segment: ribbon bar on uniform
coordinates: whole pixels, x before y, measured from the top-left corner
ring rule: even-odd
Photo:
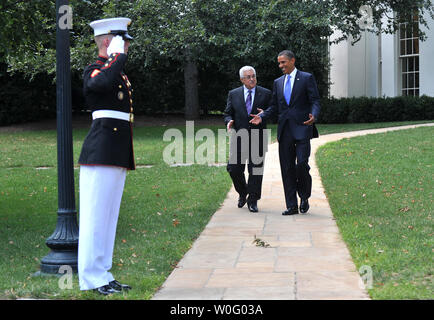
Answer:
[[[93,120],[100,118],[112,118],[121,120],[130,121],[132,122],[132,118],[130,113],[123,112],[111,110],[97,110],[93,112],[92,111],[92,116]]]

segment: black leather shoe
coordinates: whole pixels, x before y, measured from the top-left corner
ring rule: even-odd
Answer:
[[[294,206],[289,208],[283,212],[282,211],[282,215],[294,215],[299,213],[298,211],[298,207],[296,206]]]
[[[309,204],[308,199],[302,199],[300,205],[300,212],[302,213],[306,213],[309,209]]]
[[[126,290],[130,290],[131,288],[131,286],[124,284],[119,283],[117,280],[112,280],[114,281],[109,282],[109,286],[114,289],[118,291]]]
[[[246,196],[241,196],[240,194],[238,201],[238,208],[242,208],[246,203],[247,201]]]
[[[253,201],[247,201],[248,208],[250,212],[258,212],[257,201],[255,200],[251,200]]]
[[[103,295],[107,295],[115,293],[119,293],[120,291],[115,289],[109,285],[106,285],[99,287],[95,289],[92,289],[96,292]]]

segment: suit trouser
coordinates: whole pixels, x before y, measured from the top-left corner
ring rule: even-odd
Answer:
[[[309,172],[310,168],[308,164],[308,160],[311,152],[310,139],[297,140],[293,138],[290,130],[287,125],[282,131],[279,143],[279,155],[282,179],[284,188],[286,205],[289,208],[298,205],[296,196],[297,192],[301,199],[307,199],[311,196],[312,178]]]
[[[241,196],[249,196],[249,200],[259,200],[261,197],[265,151],[263,145],[263,132],[260,132],[257,137],[253,138],[250,131],[246,139],[243,140],[244,137],[238,137],[235,144],[235,140],[231,140],[231,153],[227,167],[235,189]],[[248,174],[248,179],[246,183],[245,170],[246,161],[247,162]],[[248,139],[248,149],[245,144]]]
[[[235,190],[242,196],[249,196],[249,200],[258,200],[261,198],[261,194],[263,175],[261,174],[253,174],[253,170],[263,168],[263,163],[261,166],[255,165],[250,162],[247,164],[249,176],[246,183],[246,178],[244,173],[245,169],[245,163],[237,164],[228,164],[227,169],[232,179]]]
[[[112,266],[112,260],[118,216],[126,177],[126,169],[117,167],[97,166],[90,166],[82,165],[80,168],[80,204],[78,262],[79,283],[81,290],[87,290],[100,287],[106,285],[115,278],[112,275],[109,271]]]

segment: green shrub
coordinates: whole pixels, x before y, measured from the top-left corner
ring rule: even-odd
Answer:
[[[51,78],[45,75],[37,75],[32,81],[20,74],[16,74],[12,76],[6,73],[6,66],[0,64],[0,80],[2,84],[0,91],[0,126],[12,124],[23,123],[56,116],[56,88]]]
[[[2,84],[0,91],[0,126],[30,122],[45,119],[55,118],[57,110],[56,101],[56,84],[53,80],[53,76],[45,74],[36,74],[32,80],[21,73],[10,74],[6,72],[7,66],[4,64],[0,64],[0,80]],[[82,86],[81,75],[74,73],[71,76],[71,100],[73,112],[80,112],[83,108]]]
[[[414,97],[381,98],[370,98],[366,97],[352,98],[339,98],[322,99],[319,123],[364,123],[419,120],[429,120],[434,119],[434,98],[426,96]],[[56,86],[51,75],[37,74],[32,81],[20,74],[11,75],[6,72],[7,66],[0,63],[0,80],[2,84],[0,91],[0,126],[27,122],[56,117]],[[184,89],[182,72],[177,72],[175,76],[171,72],[172,65],[161,62],[155,64],[150,71],[152,76],[135,66],[129,66],[127,73],[133,84],[134,91],[133,96],[135,114],[147,114],[182,113],[184,108]],[[210,81],[207,75],[212,74],[213,68],[209,66],[200,73],[199,78],[200,105],[204,115],[209,111],[224,111],[228,90],[240,85],[239,80],[231,73],[217,72]],[[82,75],[74,71],[71,75],[72,112],[81,112],[86,110],[82,94]],[[275,74],[270,72],[261,76],[260,86],[268,87],[272,85]]]
[[[318,123],[370,123],[375,122],[398,121],[429,120],[434,119],[434,97],[422,96],[423,97],[403,96],[398,97],[376,98],[363,97],[351,98],[342,98],[338,99],[334,98],[326,99],[322,99],[321,104],[321,111]]]
[[[348,107],[346,98],[340,99],[333,98],[329,99],[323,99],[321,102],[321,108],[320,119],[319,117],[321,123],[346,123],[348,116]]]

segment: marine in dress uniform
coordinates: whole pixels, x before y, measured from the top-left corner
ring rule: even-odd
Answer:
[[[85,68],[83,76],[83,88],[86,106],[92,111],[92,125],[84,141],[79,159],[80,169],[80,208],[78,262],[79,282],[81,290],[94,290],[105,295],[131,289],[128,285],[119,283],[109,271],[112,266],[112,260],[117,223],[127,170],[135,170],[135,165],[133,149],[132,132],[133,113],[131,84],[123,70],[126,62],[129,42],[132,38],[126,30],[131,21],[127,18],[113,18],[95,21],[90,24],[94,31],[95,40],[98,46],[99,55],[96,61]]]

